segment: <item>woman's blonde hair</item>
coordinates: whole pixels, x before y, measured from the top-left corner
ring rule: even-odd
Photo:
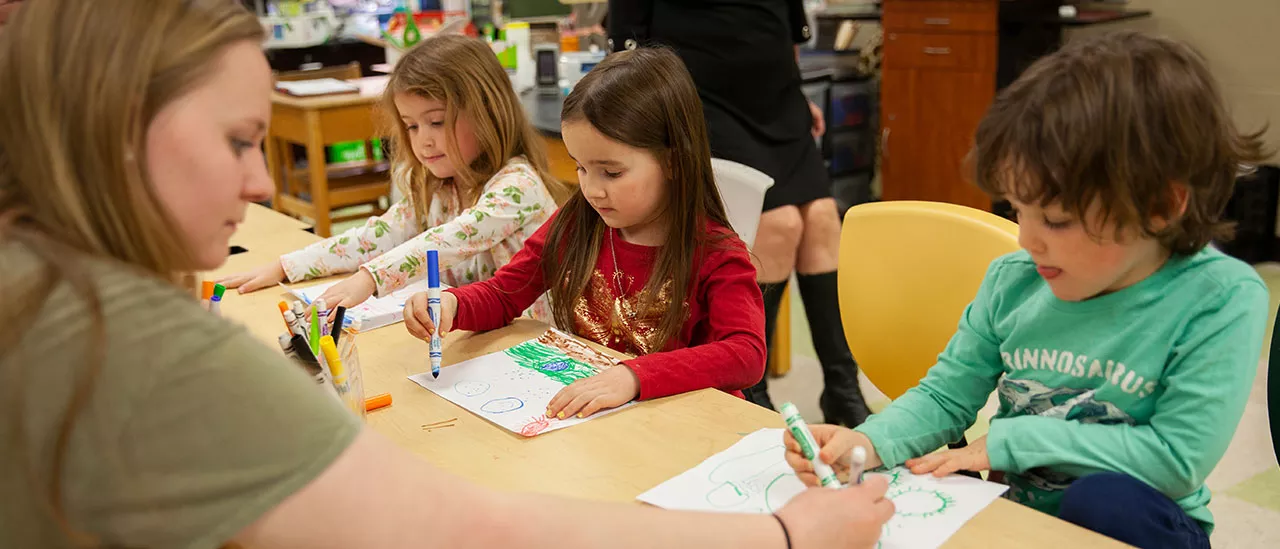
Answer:
[[[0,31],[0,196],[0,247],[17,241],[40,259],[43,273],[0,290],[0,309],[12,318],[33,318],[58,284],[67,283],[93,316],[87,348],[91,350],[61,419],[54,446],[54,461],[48,470],[60,471],[76,417],[92,395],[95,379],[104,359],[105,323],[97,290],[83,268],[89,260],[113,260],[177,284],[192,264],[170,213],[163,208],[145,173],[147,130],[158,111],[202,82],[226,47],[243,41],[262,42],[263,32],[258,19],[232,0],[41,0],[25,3]],[[61,475],[49,476],[47,505],[69,534],[81,543],[95,543],[68,524],[62,502]],[[24,337],[26,324],[0,332],[0,356]]]
[[[558,204],[568,197],[571,189],[550,175],[545,146],[526,115],[507,75],[489,46],[480,40],[458,35],[441,35],[424,40],[401,58],[391,75],[382,100],[382,109],[390,138],[396,185],[410,199],[420,224],[425,223],[432,198],[444,181],[435,177],[416,159],[406,127],[401,121],[393,99],[398,94],[411,94],[444,102],[445,108],[446,152],[451,159],[461,158],[458,147],[452,138],[458,116],[467,116],[473,126],[479,150],[477,158],[467,166],[455,161],[457,174],[454,178],[464,207],[471,207],[478,201],[482,186],[514,156],[524,156]]]

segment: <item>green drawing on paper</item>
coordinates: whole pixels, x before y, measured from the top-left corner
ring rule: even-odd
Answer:
[[[719,509],[735,508],[748,502],[754,497],[762,498],[764,507],[760,512],[774,512],[794,494],[786,491],[787,484],[778,484],[782,479],[795,476],[778,457],[782,452],[782,446],[774,446],[763,450],[728,460],[708,472],[708,481],[716,487],[705,494],[706,501],[713,507]],[[736,511],[746,511],[739,507]],[[780,492],[774,488],[785,489]],[[778,471],[785,468],[785,472]]]
[[[895,488],[901,485],[904,481],[902,478],[904,469],[896,468],[886,473],[888,483],[890,488]]]
[[[538,372],[549,378],[566,385],[578,380],[596,375],[598,372],[594,367],[570,357],[561,350],[535,341],[527,341],[503,351],[518,365]]]
[[[917,487],[908,487],[900,489],[891,489],[887,495],[888,499],[892,500],[896,508],[895,517],[906,517],[927,518],[945,514],[955,503],[955,499],[950,495],[942,491],[926,489]]]
[[[769,482],[765,489],[766,512],[772,513],[780,509],[783,505],[775,503],[771,497],[775,484],[784,478],[789,477],[795,478],[795,474],[786,473],[782,473]],[[782,503],[785,503],[785,498]]]

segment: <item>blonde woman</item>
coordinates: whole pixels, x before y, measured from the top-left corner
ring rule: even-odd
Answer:
[[[396,547],[631,548],[649,547],[770,548],[870,547],[892,512],[883,482],[845,490],[810,490],[775,515],[698,514],[489,490],[439,471],[370,430],[313,387],[303,373],[238,327],[205,313],[182,282],[192,272],[216,268],[226,259],[229,239],[249,202],[266,198],[271,189],[260,147],[270,114],[270,72],[261,50],[262,30],[254,17],[228,0],[28,0],[0,33],[0,257],[0,310],[12,321],[0,338],[0,547],[217,547],[236,545],[258,548]]]
[[[568,197],[568,188],[549,174],[544,146],[526,116],[506,74],[486,43],[456,34],[429,38],[401,58],[391,76],[381,105],[392,129],[393,179],[407,197],[379,217],[371,217],[364,225],[288,254],[252,272],[228,277],[221,282],[244,293],[271,286],[286,279],[292,282],[342,273],[356,273],[328,290],[323,297],[328,305],[354,306],[373,296],[384,296],[425,275],[426,250],[439,250],[442,282],[455,287],[490,278],[557,209],[557,200]],[[547,321],[552,318],[544,298],[531,307],[532,317]]]

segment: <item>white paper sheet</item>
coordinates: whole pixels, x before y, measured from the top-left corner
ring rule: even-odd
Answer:
[[[359,305],[348,309],[344,316],[344,326],[357,333],[368,331],[403,321],[403,306],[414,293],[427,291],[427,280],[423,280],[410,284],[383,298],[372,297]],[[334,281],[301,289],[285,286],[290,293],[308,305],[317,298],[323,295],[326,290],[343,280]],[[442,284],[442,289],[449,287]]]
[[[479,416],[517,434],[529,437],[578,424],[633,405],[629,403],[615,409],[602,411],[583,419],[574,417],[561,420],[546,417],[545,412],[553,396],[574,380],[592,376],[609,367],[616,367],[617,361],[556,330],[549,330],[539,338],[525,342],[503,351],[478,357],[440,370],[439,378],[433,378],[429,372],[409,376],[410,380]]]
[[[781,429],[761,429],[744,437],[728,449],[712,456],[693,468],[638,496],[638,500],[669,509],[706,511],[765,513],[776,511],[805,488],[786,463]]]
[[[709,458],[697,466],[640,495],[637,499],[664,508],[685,510],[760,513],[776,511],[804,488],[786,463],[781,429],[762,429],[744,437],[728,449]],[[917,476],[902,468],[896,468],[884,473],[868,473],[885,477],[891,482],[887,495],[897,507],[895,517],[885,526],[878,548],[934,548],[940,546],[969,520],[1007,490],[1006,486],[957,475],[935,480],[931,475]]]
[[[310,96],[343,93],[355,93],[361,90],[360,86],[341,80],[333,78],[323,78],[306,80],[276,82],[276,88],[295,96]]]

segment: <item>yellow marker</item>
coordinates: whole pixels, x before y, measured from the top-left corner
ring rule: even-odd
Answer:
[[[348,380],[348,373],[343,365],[338,351],[331,335],[326,335],[319,338],[319,346],[330,372],[335,390],[343,404],[358,415],[362,415],[365,411],[365,402],[352,392]]]
[[[319,345],[330,371],[335,386],[338,390],[340,394],[344,394],[348,389],[346,372],[342,365],[339,354],[333,341],[331,336],[324,336],[319,338]]]

